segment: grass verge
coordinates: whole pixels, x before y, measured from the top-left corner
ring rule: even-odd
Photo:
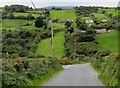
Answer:
[[[37,86],[35,88],[38,86],[42,86],[41,85],[49,80],[51,79],[49,78],[51,78],[63,70],[64,69],[60,69],[56,70],[54,72],[50,73],[48,73],[48,74],[43,76],[41,79],[33,80],[32,83],[33,81],[33,86]]]

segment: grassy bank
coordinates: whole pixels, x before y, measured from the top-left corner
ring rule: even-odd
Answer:
[[[119,75],[119,71],[120,67],[119,69],[120,65],[118,64],[120,64],[117,56],[113,55],[111,55],[107,57],[102,57],[98,59],[96,58],[93,59],[91,63],[91,65],[94,69],[95,67],[95,69],[99,74],[99,79],[109,88],[113,87],[114,88],[120,88],[119,79],[120,78]]]

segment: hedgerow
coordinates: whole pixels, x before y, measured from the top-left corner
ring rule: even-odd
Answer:
[[[23,86],[33,86],[33,80],[42,79],[42,77],[43,77],[48,74],[50,73],[54,73],[54,71],[62,69],[62,67],[58,61],[56,60],[39,59],[35,60],[37,59],[28,60],[22,59],[22,60],[20,59],[18,60],[3,60],[3,65],[2,70],[3,68],[2,78],[3,76],[2,81],[2,83],[4,88],[13,88]]]
[[[115,87],[119,88],[120,87],[119,78],[120,78],[119,75],[119,63],[120,65],[119,61],[119,57],[118,57],[114,55],[112,55],[105,57],[101,57],[92,59],[91,65],[99,72],[99,77],[106,86],[111,87]]]

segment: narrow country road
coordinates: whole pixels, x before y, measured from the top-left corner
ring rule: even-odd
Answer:
[[[76,65],[65,65],[63,66],[64,70],[63,71],[59,73],[48,81],[48,82],[45,83],[41,86],[104,86],[104,84],[100,82],[97,76],[97,74],[93,68],[88,64],[78,64]]]

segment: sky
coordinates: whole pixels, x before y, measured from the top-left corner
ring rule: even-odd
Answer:
[[[117,7],[118,5],[119,0],[32,0],[38,9],[39,8],[50,6],[97,6],[112,7]],[[0,0],[0,7],[2,7],[6,5],[19,4],[26,5],[30,7],[33,7],[31,3],[31,0]]]

